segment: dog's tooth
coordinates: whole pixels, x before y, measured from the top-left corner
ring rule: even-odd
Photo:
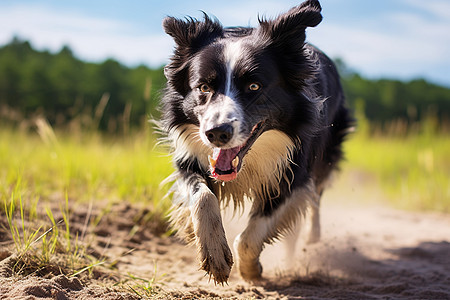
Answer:
[[[239,158],[237,155],[236,158],[232,161],[232,165],[234,168],[238,168],[237,167],[239,163]]]
[[[209,154],[208,159],[211,166],[212,167],[214,168],[216,164],[216,160],[214,160]]]

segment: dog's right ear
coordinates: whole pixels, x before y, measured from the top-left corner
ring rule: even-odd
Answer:
[[[307,27],[313,27],[318,25],[322,19],[320,2],[317,0],[307,0],[298,6],[294,7],[285,13],[272,20],[259,19],[260,26],[258,30],[261,37],[267,47],[271,48],[273,53],[278,56],[285,58],[278,61],[285,76],[286,82],[290,84],[294,89],[306,85],[306,80],[312,77],[317,67],[314,62],[305,51],[304,45],[306,36],[305,31]]]
[[[219,37],[223,35],[223,26],[215,19],[213,20],[204,13],[204,21],[199,21],[193,18],[179,19],[172,17],[166,17],[163,21],[163,28],[168,35],[172,36],[176,44],[175,50],[170,62],[164,69],[164,73],[170,85],[179,93],[184,96],[189,90],[188,80],[189,78],[188,73],[190,62],[190,58],[203,47],[209,44]]]
[[[168,35],[172,36],[178,48],[189,50],[191,54],[197,51],[204,46],[210,43],[218,37],[223,35],[223,27],[217,19],[212,19],[205,14],[204,15],[204,21],[199,21],[193,18],[179,19],[172,17],[166,17],[163,21],[163,28]]]
[[[302,45],[305,40],[305,31],[306,27],[315,27],[320,23],[322,19],[320,2],[316,0],[306,0],[300,5],[279,16],[279,17],[273,20],[268,20],[260,19],[259,22],[261,27],[261,31],[266,37],[270,38],[272,42],[282,47],[289,47],[293,45]]]

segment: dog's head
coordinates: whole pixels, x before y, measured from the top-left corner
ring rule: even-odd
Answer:
[[[305,29],[319,24],[322,19],[319,1],[309,0],[272,20],[260,19],[258,28],[223,28],[221,24],[205,15],[203,22],[190,18],[182,20],[170,17],[164,19],[163,26],[167,34],[173,37],[176,44],[175,52],[170,62],[165,68],[169,92],[176,95],[170,106],[171,112],[181,122],[197,125],[202,142],[213,149],[209,162],[212,175],[217,179],[225,181],[233,180],[242,166],[243,159],[248,150],[263,132],[272,129],[276,129],[288,132],[297,130],[293,124],[301,124],[300,118],[307,122],[311,108],[302,90],[315,71],[315,66],[305,46]]]

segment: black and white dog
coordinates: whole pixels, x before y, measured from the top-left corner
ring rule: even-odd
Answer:
[[[326,182],[342,156],[341,144],[351,125],[351,117],[344,104],[344,97],[335,66],[329,58],[312,46],[305,43],[305,29],[319,24],[322,19],[319,1],[308,0],[273,20],[261,19],[257,28],[234,27],[225,29],[218,21],[204,15],[204,20],[165,18],[163,24],[166,33],[174,38],[176,45],[175,52],[164,71],[168,81],[162,101],[162,118],[160,124],[173,150],[173,157],[177,170],[173,176],[173,196],[174,206],[171,218],[173,226],[188,239],[197,245],[201,267],[218,283],[227,282],[233,262],[233,256],[227,242],[222,222],[220,208],[232,201],[236,208],[247,199],[252,202],[248,226],[234,241],[239,273],[244,279],[252,281],[261,278],[262,268],[258,259],[265,243],[270,243],[292,230],[307,210],[311,210],[313,227],[310,240],[317,240],[320,234],[318,208],[320,198]]]

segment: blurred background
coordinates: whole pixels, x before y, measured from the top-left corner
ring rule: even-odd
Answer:
[[[2,0],[0,5],[0,165],[1,195],[7,198],[19,182],[23,188],[17,190],[45,199],[56,193],[68,193],[71,197],[83,199],[106,198],[153,200],[157,203],[161,195],[157,190],[159,182],[172,171],[168,157],[154,154],[165,151],[155,148],[155,136],[148,122],[149,117],[158,118],[158,104],[165,81],[162,70],[171,55],[174,44],[161,28],[161,21],[166,16],[202,18],[202,11],[218,18],[224,26],[257,26],[259,16],[274,17],[301,2],[292,0],[222,1],[110,1]],[[343,166],[344,178],[342,184],[351,188],[366,186],[362,194],[369,194],[374,188],[395,207],[450,212],[450,3],[446,0],[396,0],[392,1],[322,0],[324,21],[317,27],[307,29],[307,40],[320,48],[334,60],[339,68],[349,105],[358,119],[357,129],[346,145],[347,159]]]

